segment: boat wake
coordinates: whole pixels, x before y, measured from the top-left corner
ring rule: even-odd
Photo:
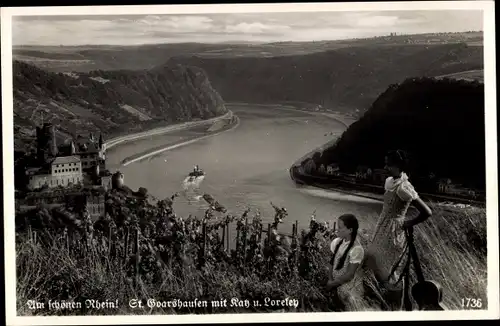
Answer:
[[[182,181],[182,186],[184,195],[190,204],[193,201],[198,202],[204,197],[200,192],[201,185],[205,178],[205,173],[196,165],[193,171],[189,173],[187,177]]]
[[[182,185],[183,189],[186,190],[200,188],[201,185],[205,178],[205,176],[198,176],[196,177],[192,176],[188,176],[183,180]]]

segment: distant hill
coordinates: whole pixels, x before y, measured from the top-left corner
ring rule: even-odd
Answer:
[[[226,112],[222,98],[212,87],[203,71],[197,68],[173,64],[154,71],[94,71],[87,73],[52,73],[19,61],[13,61],[14,119],[16,148],[22,148],[25,142],[32,139],[35,126],[45,122],[52,122],[59,131],[58,137],[63,139],[76,133],[102,132],[106,137],[127,132],[169,123],[211,118]]]
[[[456,44],[432,44],[426,45],[404,44],[342,47],[335,50],[309,54],[288,56],[223,58],[200,56],[183,56],[172,58],[167,63],[177,63],[200,67],[208,74],[213,85],[227,101],[255,103],[274,103],[286,101],[295,101],[315,103],[340,111],[365,110],[390,84],[399,83],[407,78],[426,76],[437,76],[471,70],[483,70],[483,47],[471,46],[461,43]]]
[[[98,45],[66,46],[13,46],[13,53],[14,59],[23,61],[53,72],[88,72],[94,70],[141,70],[150,69],[166,62],[169,58],[181,56],[200,56],[208,58],[226,58],[249,57],[263,58],[277,56],[302,55],[323,52],[348,47],[366,47],[392,45],[428,45],[458,43],[464,43],[469,45],[482,46],[483,40],[482,32],[468,32],[464,33],[442,33],[407,35],[390,35],[371,38],[304,42],[251,43],[242,41],[237,43],[229,42],[214,44],[190,43],[175,43],[132,46]]]
[[[453,183],[484,190],[486,181],[485,168],[484,84],[461,80],[423,78],[407,79],[399,85],[392,85],[376,99],[364,116],[346,130],[334,145],[325,150],[322,159],[325,163],[338,163],[342,172],[355,172],[359,166],[378,168],[384,168],[384,155],[388,150],[401,149],[405,150],[410,154],[411,160],[410,174],[413,182],[419,190],[432,192],[436,186],[435,180],[431,181],[428,177],[432,172],[438,178],[450,178]]]
[[[180,44],[160,44],[133,46],[109,46],[99,45],[77,46],[18,46],[13,48],[13,58],[22,61],[35,65],[43,69],[54,72],[87,72],[95,70],[147,70],[165,62],[171,57],[180,55],[196,53],[218,49],[226,45],[221,45],[190,43],[184,43]],[[240,45],[246,48],[247,45]]]

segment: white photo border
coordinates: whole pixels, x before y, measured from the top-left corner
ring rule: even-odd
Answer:
[[[184,5],[97,6],[51,7],[17,7],[1,8],[2,107],[3,145],[4,240],[5,265],[5,306],[8,325],[67,325],[90,324],[158,324],[217,323],[349,321],[395,321],[418,320],[458,320],[499,319],[499,269],[497,157],[495,32],[495,20],[494,1],[450,1],[416,2],[368,2],[346,3],[303,3]],[[280,313],[219,314],[205,315],[121,315],[111,316],[31,317],[16,316],[16,259],[15,248],[13,130],[12,46],[12,17],[18,16],[69,15],[122,15],[236,13],[350,11],[393,11],[396,10],[483,10],[485,108],[487,223],[488,291],[488,310],[475,311],[465,310],[458,310],[439,312],[424,311],[412,312],[376,312]]]

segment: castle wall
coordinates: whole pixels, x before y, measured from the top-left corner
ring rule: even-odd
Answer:
[[[53,176],[49,174],[35,175],[31,176],[29,182],[29,188],[34,189],[42,187],[43,185],[47,185],[50,188],[54,188],[60,186],[66,187],[71,184],[77,184],[83,182],[83,177],[81,173],[80,174],[74,173],[76,174],[72,174]]]
[[[104,188],[106,190],[112,189],[112,180],[111,176],[105,176],[101,177],[101,184]]]
[[[46,184],[46,185],[50,187],[52,176],[49,174],[40,174],[38,175],[33,175],[29,177],[29,185],[28,185],[30,189],[34,189],[39,188]]]
[[[43,195],[39,193],[34,193],[34,196],[29,198],[23,208],[26,209],[33,208],[40,204],[44,204],[50,207],[55,207],[63,205],[67,202],[72,202],[83,209],[82,203],[85,206],[92,220],[96,220],[100,217],[105,215],[105,197],[103,194],[97,195],[91,195],[79,193],[53,194]]]
[[[87,205],[86,203],[87,210],[90,215],[91,219],[95,221],[96,220],[100,217],[105,215],[105,199],[104,195],[100,195],[96,196],[92,195],[88,195],[90,196],[87,196]]]
[[[52,176],[52,184],[48,186],[52,187],[63,186],[65,186],[64,187],[69,185],[70,184],[78,184],[83,182],[83,177],[81,173],[81,171],[78,175],[78,173],[64,175]]]
[[[104,154],[100,153],[90,153],[83,152],[75,154],[80,157],[81,162],[83,171],[92,173],[93,171],[95,166],[98,165],[100,169],[100,170],[104,170],[106,168],[105,163]]]

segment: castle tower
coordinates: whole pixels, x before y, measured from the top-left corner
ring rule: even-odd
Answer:
[[[36,150],[37,158],[40,162],[44,161],[43,152],[43,144],[42,129],[38,126],[36,126]]]
[[[100,172],[100,168],[99,164],[96,164],[94,167],[94,173],[96,178],[99,177]]]
[[[124,183],[124,174],[119,171],[118,171],[112,175],[112,185],[113,189],[118,189],[123,187]]]
[[[54,157],[56,157],[58,153],[58,149],[56,139],[56,133],[55,126],[51,125],[50,126],[50,136],[51,134],[50,149],[51,155]]]
[[[57,146],[55,138],[55,128],[49,123],[44,123],[42,127],[36,127],[37,149],[37,155],[39,160],[41,164],[47,161],[49,155],[56,156],[57,154]]]
[[[70,147],[70,155],[75,155],[76,151],[75,144],[73,140],[71,140]]]

